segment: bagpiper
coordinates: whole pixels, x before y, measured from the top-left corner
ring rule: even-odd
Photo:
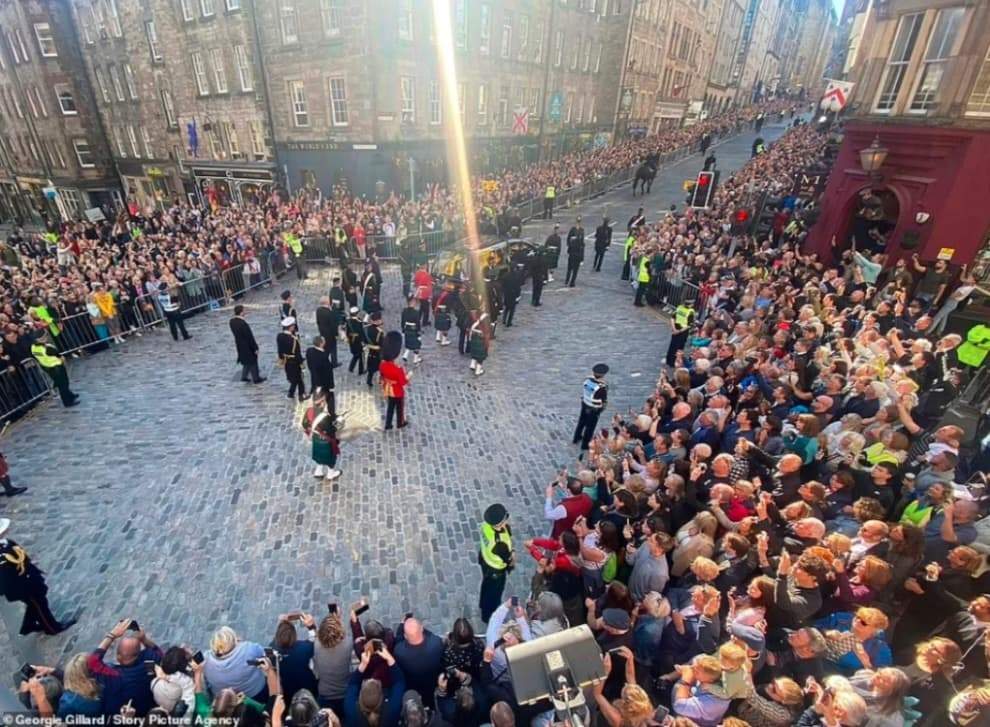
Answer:
[[[306,409],[302,422],[303,430],[311,441],[311,457],[317,465],[313,476],[319,478],[325,477],[329,481],[341,476],[341,471],[335,468],[340,451],[337,433],[335,413],[327,405],[325,392],[318,388],[313,391],[312,405]]]

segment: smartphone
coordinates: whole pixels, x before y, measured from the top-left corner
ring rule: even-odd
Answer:
[[[511,607],[516,609],[519,605],[519,600],[518,596],[512,596],[510,600]]]
[[[264,659],[246,659],[246,664],[250,666],[258,667],[262,666]]]
[[[156,668],[156,662],[152,660],[147,660],[143,661],[146,674],[150,677],[154,677],[156,674],[155,666]]]
[[[195,653],[192,657],[192,661],[197,664],[202,664],[204,661],[204,656],[201,650]]]
[[[139,631],[140,627],[137,621],[132,619],[128,627],[128,630],[135,631]]]
[[[265,658],[273,665],[275,665],[279,655],[274,648],[269,647],[265,647],[264,650]]]
[[[36,675],[36,671],[32,665],[25,663],[20,669],[19,674],[26,680],[30,679]]]
[[[654,720],[657,722],[662,722],[668,717],[670,713],[668,708],[662,705],[658,705],[654,713]]]
[[[371,641],[372,647],[372,653],[380,653],[383,647],[383,642],[378,639],[374,639]]]
[[[338,613],[338,607],[337,603],[331,602],[329,603],[328,604],[328,610],[329,614],[334,614]]]
[[[354,611],[355,615],[360,615],[368,611],[371,605],[367,602],[362,602],[364,603]]]

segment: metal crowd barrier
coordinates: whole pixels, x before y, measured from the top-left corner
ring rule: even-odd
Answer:
[[[26,359],[18,366],[8,368],[0,373],[0,421],[5,421],[13,415],[24,411],[52,392],[52,383],[34,359]]]

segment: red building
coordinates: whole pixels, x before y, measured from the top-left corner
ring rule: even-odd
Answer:
[[[943,0],[891,0],[885,3],[866,3],[853,36],[847,64],[849,80],[856,83],[840,150],[822,200],[821,215],[806,244],[827,258],[833,236],[840,247],[848,247],[853,239],[879,248],[884,238],[890,259],[917,254],[925,261],[947,256],[955,266],[990,255],[987,243],[990,230],[990,17],[988,0],[964,5]]]

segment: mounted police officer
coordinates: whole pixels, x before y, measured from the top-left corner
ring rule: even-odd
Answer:
[[[485,510],[480,530],[479,564],[482,570],[482,581],[480,590],[479,605],[482,621],[488,622],[493,612],[500,606],[507,576],[514,566],[514,558],[512,548],[512,537],[508,512],[503,505],[497,503],[490,506]]]
[[[580,442],[582,451],[588,450],[590,441],[594,434],[599,417],[607,402],[607,385],[604,380],[604,376],[608,373],[609,367],[603,363],[599,363],[592,368],[592,376],[587,378],[583,384],[581,410],[572,441],[576,444]]]

